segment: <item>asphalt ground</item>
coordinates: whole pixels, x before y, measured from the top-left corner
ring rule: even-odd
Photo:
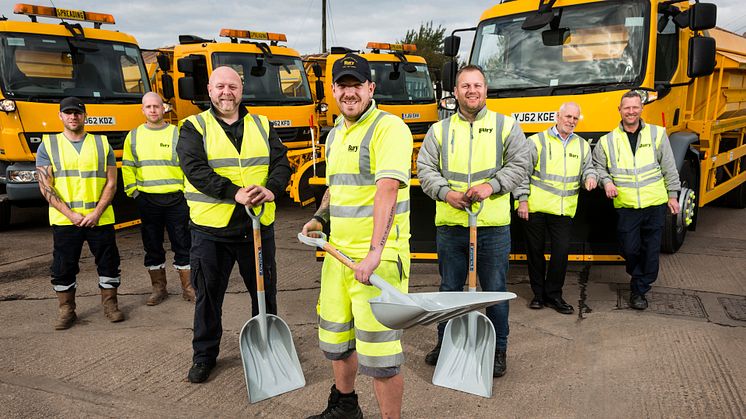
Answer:
[[[678,254],[661,256],[661,273],[650,296],[651,307],[642,313],[627,308],[628,282],[623,266],[570,264],[565,287],[565,299],[576,307],[575,315],[562,315],[550,309],[531,310],[526,307],[532,297],[525,266],[511,264],[508,290],[519,295],[511,304],[507,375],[494,381],[493,396],[488,399],[434,386],[431,381],[434,368],[424,364],[423,357],[435,345],[435,326],[415,327],[404,332],[404,418],[542,417],[581,418],[675,417],[746,418],[746,210],[710,207],[700,210],[698,230],[690,233]],[[217,367],[206,384],[189,384],[185,377],[190,366],[193,306],[181,299],[176,273],[168,267],[170,298],[154,308],[144,305],[151,286],[142,264],[143,254],[138,227],[118,231],[117,237],[122,259],[122,283],[119,301],[127,320],[113,325],[103,317],[92,255],[85,249],[82,259],[77,301],[79,321],[68,331],[53,331],[57,302],[48,279],[52,247],[45,209],[30,209],[15,214],[13,228],[0,234],[0,417],[253,417],[300,418],[320,412],[325,406],[332,379],[331,368],[318,349],[315,307],[321,266],[309,248],[297,242],[295,235],[314,210],[283,206],[278,212],[276,227],[279,279],[279,315],[291,328],[307,383],[304,388],[249,405],[237,340],[242,325],[251,318],[249,297],[235,269],[224,305],[224,333]],[[439,280],[435,264],[412,264],[410,292],[436,291]],[[360,375],[356,386],[366,418],[379,416],[370,378]]]

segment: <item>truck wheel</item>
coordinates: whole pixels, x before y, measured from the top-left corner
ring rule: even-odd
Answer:
[[[680,174],[682,189],[679,195],[679,203],[681,210],[678,215],[672,215],[667,209],[663,233],[661,249],[662,253],[674,253],[679,250],[685,239],[686,233],[689,228],[695,228],[692,224],[696,222],[698,207],[698,200],[694,191],[698,189],[698,177],[696,174],[696,162],[687,159],[682,167]]]
[[[735,208],[740,209],[746,208],[746,184],[742,184],[737,187],[731,191],[724,196],[728,206]]]
[[[11,205],[9,200],[5,196],[0,196],[0,230],[5,230],[10,227],[11,209]]]

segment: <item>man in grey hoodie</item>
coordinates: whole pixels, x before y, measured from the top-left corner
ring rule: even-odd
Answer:
[[[469,231],[467,214],[464,210],[481,201],[483,208],[477,219],[477,271],[482,291],[505,291],[510,249],[510,194],[528,175],[530,167],[528,142],[515,119],[491,111],[486,108],[487,82],[482,68],[468,64],[456,74],[455,95],[459,105],[459,112],[433,125],[424,139],[417,160],[418,177],[424,192],[436,201],[436,240],[441,280],[440,291],[463,291],[468,272]],[[485,309],[495,329],[497,340],[493,376],[499,377],[505,374],[508,327],[508,302],[503,302]],[[435,365],[439,357],[445,323],[438,324],[438,344],[424,359],[430,365]]]

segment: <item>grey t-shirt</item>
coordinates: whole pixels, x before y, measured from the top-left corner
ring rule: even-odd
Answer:
[[[47,151],[44,142],[39,147],[37,151],[36,158],[36,166],[38,167],[51,166],[51,160]],[[112,147],[110,147],[107,156],[107,166],[116,166],[116,162]],[[79,154],[81,150],[84,142],[84,141],[70,141],[70,142]],[[61,137],[67,139],[63,134],[60,134]]]

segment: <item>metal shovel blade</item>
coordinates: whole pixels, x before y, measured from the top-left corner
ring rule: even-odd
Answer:
[[[419,325],[425,325],[448,320],[458,317],[470,312],[494,305],[499,302],[516,298],[516,294],[509,292],[436,292],[401,294],[397,295],[383,287],[389,283],[380,284],[371,277],[371,283],[382,289],[381,295],[369,300],[373,314],[380,323],[391,329],[404,329]],[[409,301],[402,301],[401,296],[407,296]]]
[[[264,318],[260,315],[255,316],[244,325],[241,331],[239,341],[241,355],[250,403],[255,403],[305,386],[305,380],[298,357],[288,325],[280,317],[266,313]],[[262,321],[266,324],[267,329],[266,342],[261,335]]]
[[[370,283],[382,290],[381,295],[369,300],[373,314],[378,321],[385,326],[392,329],[405,329],[417,325],[425,325],[454,318],[469,312],[493,305],[498,302],[516,298],[515,293],[505,292],[453,292],[443,293],[439,292],[406,294],[400,291],[377,275],[373,274],[370,278]],[[323,249],[329,254],[350,268],[354,267],[354,262],[326,241],[326,237],[323,233],[315,232],[320,237],[309,237],[299,233],[298,238],[302,243]]]
[[[496,336],[492,323],[486,315],[478,312],[471,312],[465,315],[450,320],[446,325],[440,353],[432,381],[435,385],[489,398],[492,394],[494,358],[496,342]]]

